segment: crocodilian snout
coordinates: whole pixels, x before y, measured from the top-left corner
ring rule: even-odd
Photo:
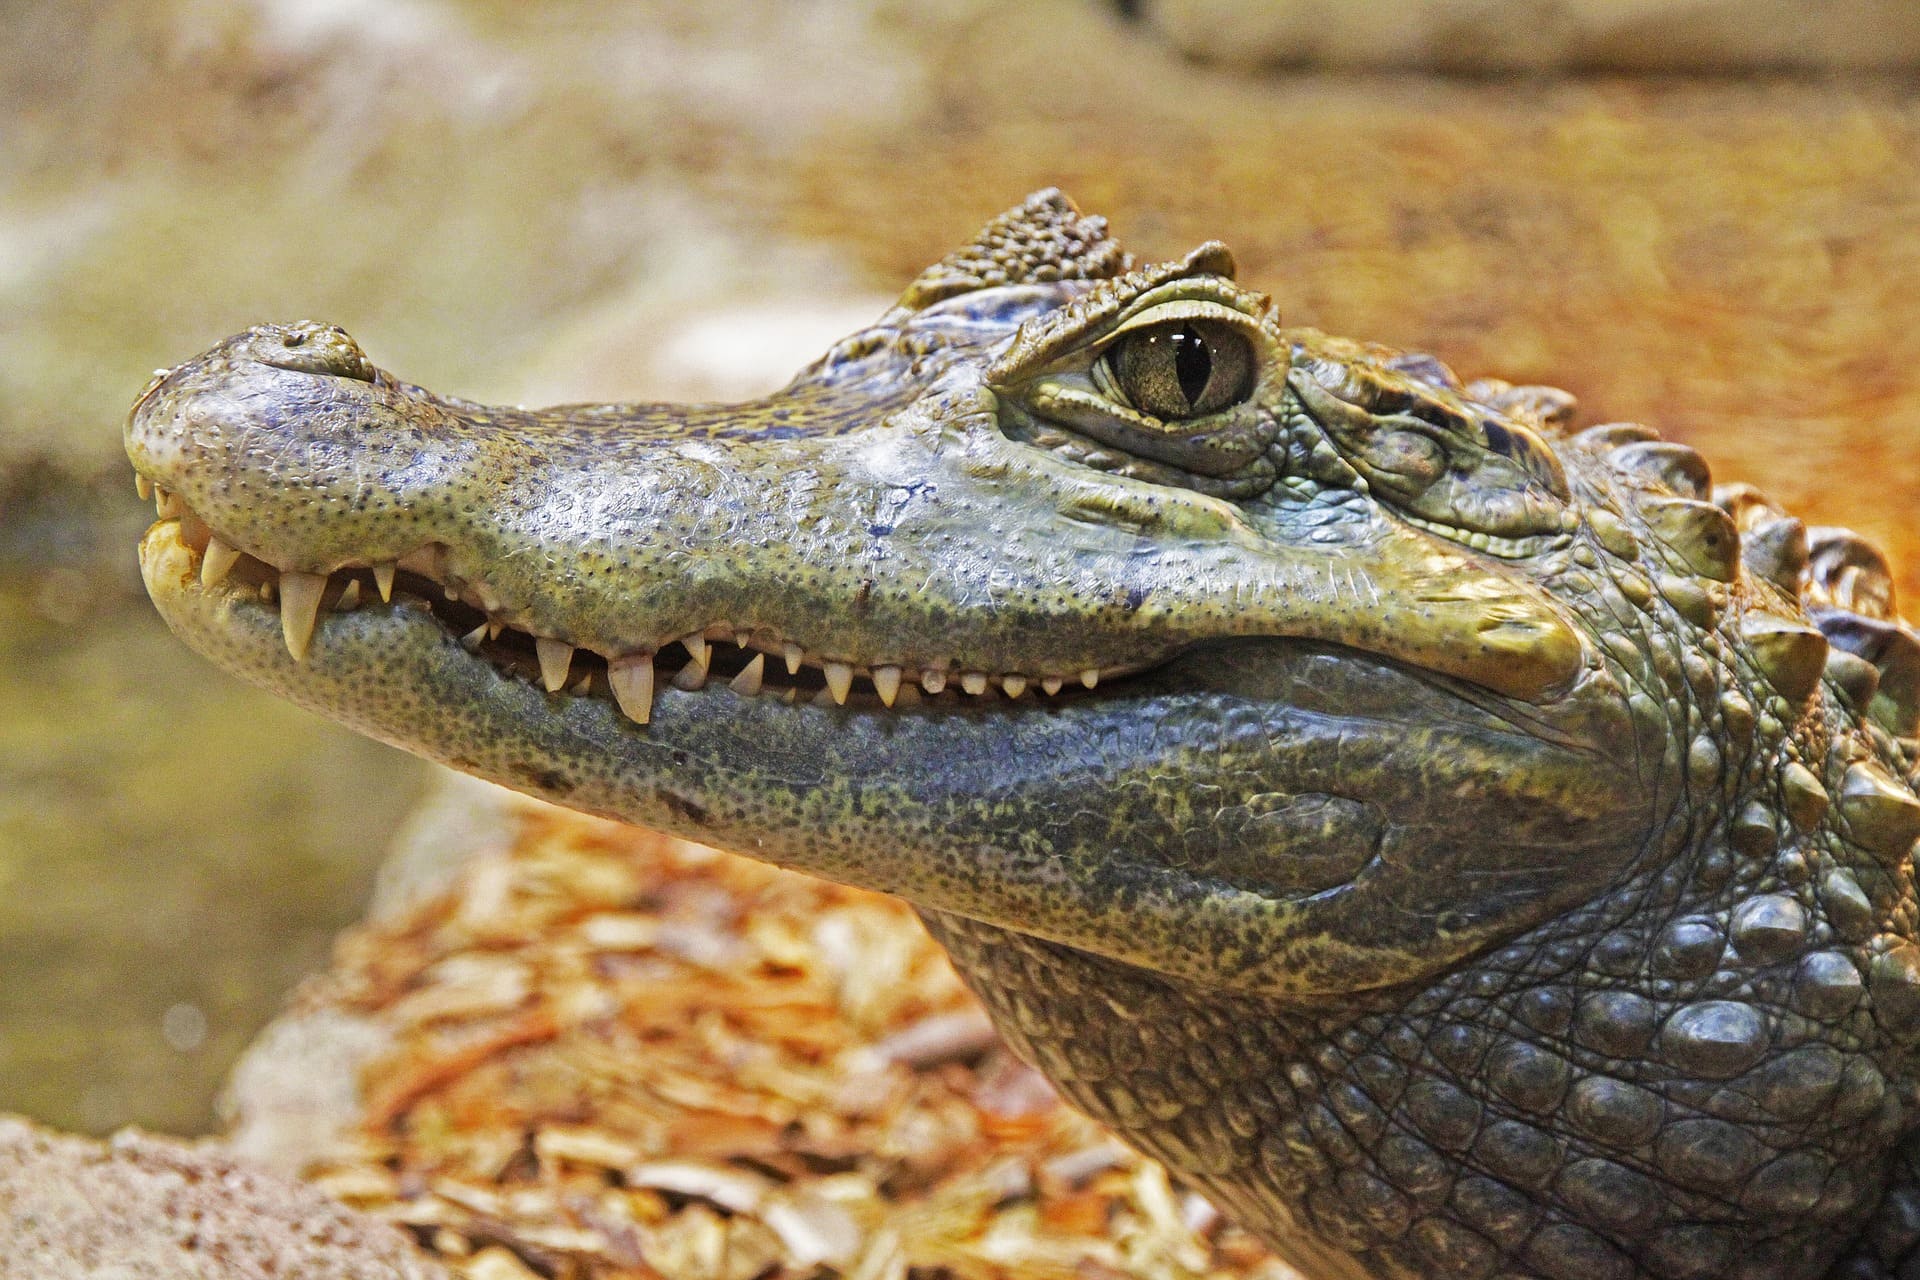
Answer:
[[[306,322],[261,324],[227,338],[196,357],[170,369],[159,370],[135,400],[125,426],[125,444],[135,468],[146,478],[178,490],[194,472],[204,473],[212,461],[237,449],[236,435],[256,445],[278,424],[306,428],[305,412],[339,397],[342,382],[363,392],[378,383],[380,375],[359,345],[340,326]]]
[[[258,325],[224,340],[156,378],[138,397],[125,424],[125,448],[141,480],[178,497],[184,507],[230,542],[271,563],[295,569],[329,569],[379,552],[374,534],[414,498],[419,482],[441,476],[458,449],[459,417],[434,398],[378,370],[357,343],[338,325],[302,322]],[[387,495],[376,482],[390,476],[398,485]]]
[[[242,356],[274,368],[372,382],[376,380],[376,369],[358,345],[340,326],[306,321],[290,324],[259,324],[227,342]]]
[[[129,439],[153,400],[226,376],[249,365],[294,372],[375,383],[379,373],[359,345],[342,327],[314,321],[263,323],[225,339],[202,354],[173,368],[157,370],[135,401],[129,419]]]

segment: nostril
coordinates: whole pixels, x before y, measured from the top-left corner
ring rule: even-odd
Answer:
[[[275,367],[321,375],[345,377],[371,382],[377,377],[374,366],[354,340],[341,327],[311,322],[287,325],[263,325],[254,330],[254,357],[262,363]]]

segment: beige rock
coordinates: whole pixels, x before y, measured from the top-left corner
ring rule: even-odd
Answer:
[[[0,1119],[0,1255],[8,1275],[48,1280],[191,1276],[198,1280],[264,1280],[268,1277],[323,1276],[370,1280],[446,1280],[446,1270],[420,1255],[400,1231],[347,1208],[319,1192],[248,1166],[213,1146],[194,1146],[126,1130],[105,1143],[63,1135],[8,1116]]]
[[[1796,0],[1154,0],[1144,8],[1147,20],[1187,53],[1228,64],[1489,71],[1523,69],[1703,70],[1745,68],[1892,68],[1920,61],[1920,15],[1907,0],[1838,0],[1815,7]]]

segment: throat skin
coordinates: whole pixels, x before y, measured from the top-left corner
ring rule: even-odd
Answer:
[[[1575,430],[1565,392],[1459,378],[1436,358],[1284,327],[1270,298],[1238,286],[1224,245],[1141,265],[1055,191],[1007,212],[774,396],[747,405],[490,407],[426,391],[379,369],[345,332],[320,324],[260,325],[153,379],[128,416],[127,451],[159,517],[139,551],[148,592],[177,635],[232,673],[386,742],[540,797],[912,901],[1012,1043],[1081,1107],[1160,1159],[1314,1278],[1891,1279],[1920,1264],[1920,1152],[1913,1141],[1920,979],[1913,850],[1920,833],[1920,637],[1899,617],[1885,557],[1846,530],[1808,529],[1750,488],[1714,485],[1704,459],[1630,423]]]

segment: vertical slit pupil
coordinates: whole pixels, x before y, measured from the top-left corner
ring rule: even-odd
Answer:
[[[1174,351],[1175,372],[1182,392],[1191,406],[1199,403],[1211,377],[1213,361],[1204,338],[1193,329],[1181,327],[1169,335]]]

